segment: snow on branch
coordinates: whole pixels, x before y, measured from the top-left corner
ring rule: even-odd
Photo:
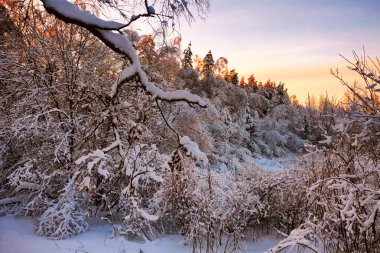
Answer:
[[[166,92],[157,87],[154,83],[148,81],[148,78],[142,68],[136,52],[131,43],[126,36],[119,31],[124,25],[116,22],[103,20],[88,12],[89,11],[82,10],[73,4],[68,2],[65,0],[43,0],[44,6],[47,11],[66,22],[76,24],[85,28],[100,39],[109,47],[116,52],[125,56],[130,60],[132,66],[127,67],[122,73],[112,88],[111,94],[111,100],[114,99],[121,85],[130,80],[137,75],[142,86],[148,94],[158,99],[171,102],[176,101],[183,101],[188,103],[197,104],[202,107],[206,107],[206,103],[198,96],[191,93],[185,90],[179,90]]]
[[[309,250],[312,252],[319,253],[320,251],[315,247],[310,239],[307,238],[312,235],[312,231],[308,228],[299,228],[293,230],[288,237],[283,240],[279,242],[279,244],[265,252],[266,253],[274,253],[281,252],[286,249],[299,246]]]
[[[97,149],[96,151],[92,152],[87,155],[81,157],[74,162],[78,165],[82,164],[87,160],[89,160],[87,164],[87,169],[89,174],[91,174],[93,169],[95,165],[98,165],[97,170],[100,176],[101,174],[106,180],[110,175],[110,174],[106,167],[107,160],[111,160],[111,157],[106,155],[102,150]]]
[[[109,29],[112,30],[118,30],[124,27],[126,25],[118,22],[110,21],[106,21],[99,18],[93,14],[88,11],[84,11],[80,9],[74,4],[65,0],[45,0],[43,1],[45,9],[50,13],[68,22],[77,24],[81,26],[84,24],[88,27],[98,28],[105,30]]]
[[[155,215],[152,215],[148,213],[143,209],[137,208],[137,210],[141,215],[141,216],[150,221],[155,221],[159,219],[159,216]]]
[[[187,152],[187,155],[189,155],[198,160],[203,162],[204,165],[208,164],[209,162],[207,157],[206,154],[201,151],[200,150],[197,143],[191,141],[189,137],[188,136],[184,136],[180,138],[180,144],[184,147]]]
[[[20,197],[12,197],[0,199],[0,205],[4,205],[11,204],[19,202],[22,202],[26,196],[21,196],[23,197],[18,196]]]
[[[49,203],[50,205],[41,216],[39,219],[39,223],[37,231],[37,234],[45,236],[52,239],[64,239],[76,234],[87,231],[88,227],[84,214],[79,203],[79,195],[77,191],[75,186],[75,182],[80,174],[80,171],[76,171],[72,176],[69,182],[64,188],[57,201],[53,200]]]

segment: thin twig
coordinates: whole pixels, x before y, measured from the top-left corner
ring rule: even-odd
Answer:
[[[155,101],[157,105],[161,115],[164,120],[166,124],[169,128],[170,129],[176,134],[178,142],[180,141],[180,136],[176,130],[171,126],[165,117],[162,109],[157,99],[155,99]]]

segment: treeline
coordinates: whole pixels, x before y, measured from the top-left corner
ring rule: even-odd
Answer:
[[[191,42],[188,46],[183,53],[183,57],[181,60],[181,65],[183,69],[195,69],[200,73],[200,77],[204,78],[212,76],[223,79],[227,82],[239,87],[247,89],[254,92],[259,92],[265,96],[269,101],[275,92],[280,95],[284,95],[287,91],[284,83],[277,83],[269,79],[264,83],[255,79],[254,75],[252,73],[245,82],[245,79],[243,75],[239,80],[239,75],[235,69],[229,70],[228,65],[228,61],[225,57],[221,57],[215,61],[214,61],[211,49],[202,60],[197,54],[192,59]],[[295,95],[291,95],[290,98],[292,103],[296,105],[298,102]],[[193,67],[194,61],[196,65]]]

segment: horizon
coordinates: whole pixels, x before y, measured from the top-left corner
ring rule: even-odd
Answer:
[[[276,82],[284,82],[290,96],[295,94],[299,102],[303,103],[309,94],[317,97],[327,93],[332,96],[342,99],[345,88],[339,81],[330,74],[330,69],[338,68],[343,77],[351,83],[355,80],[355,74],[347,69],[346,61],[338,55],[341,54],[347,58],[352,60],[352,51],[356,51],[359,55],[363,55],[363,47],[367,56],[376,57],[380,49],[380,27],[375,24],[380,24],[380,16],[376,13],[380,8],[380,1],[371,0],[357,1],[351,0],[347,1],[337,0],[333,2],[325,0],[312,1],[288,0],[251,1],[247,0],[232,1],[224,0],[211,0],[210,12],[204,21],[200,19],[190,25],[181,26],[182,50],[191,42],[193,54],[198,54],[202,59],[210,49],[215,61],[220,57],[227,57],[229,70],[235,68],[239,75],[239,80],[242,76],[246,78],[253,73],[256,79],[264,82],[269,79]]]

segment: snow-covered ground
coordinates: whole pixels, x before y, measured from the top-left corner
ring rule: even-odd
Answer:
[[[270,159],[262,157],[260,158],[258,158],[254,159],[254,162],[261,168],[272,171],[281,171],[284,169],[284,165],[278,161],[274,160],[275,159]]]
[[[300,164],[300,157],[295,155],[294,156],[290,156],[278,158],[272,158],[260,157],[252,158],[252,163],[256,165],[258,168],[262,168],[262,169],[271,171],[276,172],[280,172],[284,170],[284,169],[288,169],[293,167],[297,165],[298,166],[303,166]]]
[[[29,218],[0,217],[0,253],[65,253],[69,252],[78,253],[141,253],[182,253],[191,252],[191,248],[183,244],[183,237],[178,235],[170,235],[158,240],[143,243],[134,241],[129,241],[122,237],[112,237],[111,234],[112,229],[110,225],[106,224],[102,224],[92,225],[90,231],[73,237],[69,239],[61,240],[50,240],[39,236],[34,233],[34,229],[33,220]],[[274,236],[267,236],[256,240],[254,243],[247,243],[246,252],[253,253],[258,253],[263,252],[277,244],[280,241]]]

